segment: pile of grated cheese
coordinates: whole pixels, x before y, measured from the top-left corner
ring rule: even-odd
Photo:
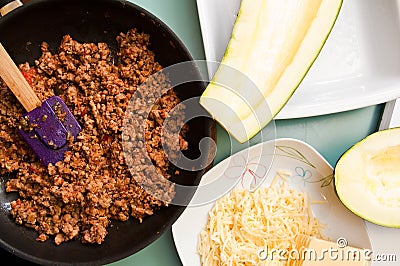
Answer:
[[[246,189],[234,189],[227,195],[217,200],[213,208],[209,213],[207,224],[204,230],[200,233],[198,246],[197,250],[200,256],[202,265],[210,266],[217,265],[284,265],[288,262],[277,256],[271,257],[260,256],[260,251],[269,252],[273,249],[281,249],[290,250],[296,247],[295,237],[300,234],[324,238],[322,231],[324,227],[322,223],[312,215],[310,198],[307,193],[291,189],[284,182],[270,187],[262,187],[253,192]]]

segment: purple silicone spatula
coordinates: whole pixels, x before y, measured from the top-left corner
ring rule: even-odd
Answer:
[[[22,136],[42,162],[46,166],[51,162],[54,166],[56,162],[63,160],[64,154],[69,148],[69,140],[73,137],[75,141],[81,129],[79,124],[61,98],[57,96],[53,96],[49,98],[42,103],[37,96],[0,42],[0,76],[25,109],[27,113],[22,115],[20,132]]]

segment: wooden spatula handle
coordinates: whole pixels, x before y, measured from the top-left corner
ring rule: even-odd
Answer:
[[[28,113],[37,107],[41,106],[41,102],[38,98],[33,90],[30,86],[21,72],[15,64],[4,48],[0,42],[0,76],[26,110]]]

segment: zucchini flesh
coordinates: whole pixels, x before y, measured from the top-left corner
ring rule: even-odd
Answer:
[[[245,142],[256,134],[273,119],[286,103],[297,88],[321,50],[335,22],[340,10],[342,0],[242,0],[238,16],[235,23],[232,34],[223,58],[219,67],[200,99],[200,104],[232,135],[240,142]],[[231,68],[239,72],[234,75]]]
[[[339,159],[335,167],[334,173],[335,187],[336,193],[344,205],[355,214],[368,221],[376,224],[388,227],[400,228],[400,128],[393,128],[376,132],[363,139],[348,149]]]

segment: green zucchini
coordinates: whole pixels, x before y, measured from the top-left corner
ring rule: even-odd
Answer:
[[[234,137],[241,143],[245,142],[255,135],[274,118],[286,103],[299,85],[321,50],[333,27],[342,5],[342,0],[242,0],[232,34],[223,58],[215,74],[200,99],[200,104]]]

